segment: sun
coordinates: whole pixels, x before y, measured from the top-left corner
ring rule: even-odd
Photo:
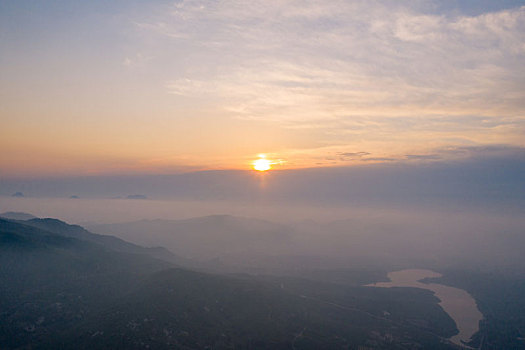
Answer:
[[[271,162],[263,156],[260,156],[260,158],[254,161],[253,164],[253,168],[258,171],[266,171],[271,169]]]

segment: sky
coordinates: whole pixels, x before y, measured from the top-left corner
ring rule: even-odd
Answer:
[[[0,0],[0,176],[5,178],[123,174],[170,174],[201,170],[250,169],[252,161],[262,153],[274,163],[272,168],[285,170],[316,167],[367,166],[371,164],[447,162],[493,154],[523,154],[525,144],[525,1],[435,1],[429,0],[397,1],[238,1],[234,0],[196,1],[14,1]]]

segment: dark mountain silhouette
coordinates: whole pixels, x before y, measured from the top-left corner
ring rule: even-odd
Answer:
[[[171,266],[171,264],[143,254],[130,254],[110,250],[102,245],[27,224],[23,221],[16,221],[0,219],[0,308],[2,312],[0,316],[0,348],[4,349],[36,346],[52,334],[56,335],[101,307],[107,306],[114,298],[133,287],[142,276]]]
[[[163,247],[158,247],[146,248],[123,240],[113,236],[96,234],[90,232],[78,225],[71,225],[57,219],[47,218],[35,218],[25,222],[25,224],[62,235],[66,237],[70,237],[97,244],[115,251],[125,253],[148,255],[159,259],[179,264],[186,261],[179,258]]]

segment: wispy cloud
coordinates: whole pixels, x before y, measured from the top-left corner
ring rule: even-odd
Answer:
[[[525,49],[525,7],[472,17],[449,17],[442,15],[422,15],[402,5],[382,4],[366,2],[286,2],[272,1],[257,5],[225,0],[211,3],[204,1],[183,1],[175,5],[170,15],[157,25],[160,33],[166,31],[179,33],[178,41],[189,41],[194,47],[193,55],[207,66],[200,69],[192,65],[183,79],[174,79],[167,84],[170,91],[178,93],[182,90],[195,95],[213,95],[221,98],[221,106],[241,118],[255,118],[294,122],[333,116],[340,118],[357,115],[440,114],[462,115],[515,116],[518,109],[524,107],[524,74],[520,68]],[[208,65],[217,67],[212,72]]]
[[[435,154],[418,154],[416,155],[405,155],[405,158],[409,160],[439,160],[443,158],[439,155]]]
[[[268,122],[290,129],[316,129],[324,143],[335,134],[338,142],[354,142],[353,135],[388,138],[395,143],[399,130],[407,137],[410,130],[425,131],[434,143],[443,144],[458,137],[477,143],[489,133],[494,134],[490,142],[503,143],[506,137],[516,143],[516,135],[507,137],[511,129],[525,131],[525,72],[522,68],[525,57],[525,7],[472,16],[426,13],[421,10],[430,2],[406,2],[332,1],[328,2],[272,1],[253,3],[232,0],[208,1],[178,1],[164,17],[151,19],[151,24],[141,24],[141,28],[171,39],[163,43],[166,55],[177,55],[176,47],[190,48],[190,57],[166,83],[167,90],[177,98],[190,97],[200,99],[235,118]]]
[[[392,159],[405,162],[432,162],[435,155],[444,159],[460,157],[466,147],[508,146],[525,148],[525,7],[504,8],[520,0],[493,1],[389,0],[380,1],[358,0],[309,1],[287,0],[247,1],[235,0],[175,0],[106,4],[101,2],[71,3],[67,7],[76,11],[79,20],[72,20],[57,6],[35,17],[32,7],[16,2],[1,16],[6,25],[0,44],[6,54],[0,64],[6,75],[2,87],[2,147],[1,168],[27,172],[27,161],[37,153],[43,168],[68,170],[80,153],[100,162],[100,171],[111,170],[116,158],[128,169],[229,168],[249,167],[258,153],[264,153],[288,167],[349,164]],[[20,22],[28,26],[20,32]],[[102,157],[112,155],[108,163]]]
[[[146,64],[154,58],[153,56],[146,56],[140,52],[132,56],[125,57],[122,63],[125,67],[130,68],[138,67],[142,66]]]

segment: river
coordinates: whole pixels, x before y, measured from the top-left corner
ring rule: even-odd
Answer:
[[[368,285],[376,287],[409,287],[425,289],[434,292],[436,297],[440,300],[439,304],[443,309],[454,320],[459,331],[458,334],[450,338],[450,341],[461,346],[465,346],[461,341],[468,342],[473,335],[479,330],[479,322],[484,318],[479,310],[473,297],[464,290],[435,283],[425,283],[419,282],[423,279],[441,277],[442,275],[436,272],[430,270],[416,269],[405,269],[407,270],[396,271],[388,273],[389,282],[380,282]]]

